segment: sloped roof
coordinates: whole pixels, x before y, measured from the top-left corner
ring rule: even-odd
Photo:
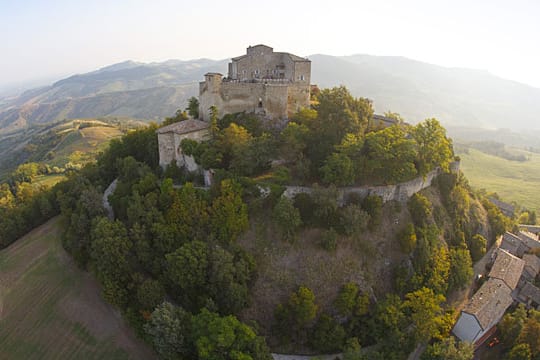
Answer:
[[[168,133],[170,132],[178,134],[184,134],[201,130],[209,128],[209,123],[202,121],[194,119],[189,119],[187,120],[181,121],[158,129],[156,132],[159,134]]]
[[[525,267],[529,268],[531,273],[533,273],[535,277],[540,271],[540,258],[537,256],[533,254],[523,254],[523,259],[525,263]]]
[[[511,294],[511,290],[507,287],[503,281],[495,278],[489,278],[473,296],[469,302],[462,311],[475,316],[483,330],[487,329],[500,319],[503,315],[508,307],[512,304],[513,300]]]
[[[495,260],[489,275],[490,278],[500,279],[508,286],[510,290],[514,290],[518,283],[522,273],[525,261],[511,254],[507,251],[499,248],[497,252],[497,256]]]
[[[518,236],[525,245],[530,248],[536,248],[540,247],[540,241],[538,241],[538,237],[534,234],[527,231],[520,231],[518,235]]]
[[[526,282],[520,292],[520,297],[523,297],[531,300],[538,304],[540,304],[540,289],[529,282]]]
[[[500,247],[505,250],[513,254],[517,254],[518,250],[519,247],[522,242],[521,239],[517,236],[509,232],[505,232],[502,239],[501,245]]]

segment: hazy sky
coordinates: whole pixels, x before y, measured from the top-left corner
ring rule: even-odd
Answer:
[[[318,53],[334,55],[349,55],[359,53],[378,55],[398,55],[445,66],[485,69],[499,76],[540,87],[540,0],[453,0],[449,1],[427,0],[358,0],[306,1],[284,0],[235,0],[231,1],[185,0],[0,0],[0,85],[56,77],[85,72],[128,59],[147,62],[174,59],[212,58],[221,59],[242,54],[247,46],[264,43],[279,51],[288,51],[302,56]]]

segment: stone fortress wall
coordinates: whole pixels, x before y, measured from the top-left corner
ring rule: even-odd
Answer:
[[[202,121],[209,121],[209,108],[214,105],[218,110],[218,116],[221,117],[226,114],[245,111],[259,114],[272,119],[282,119],[291,117],[295,112],[304,107],[310,107],[310,83],[311,61],[288,53],[274,52],[272,48],[264,45],[258,45],[248,48],[246,54],[232,59],[229,65],[229,74],[225,79],[221,73],[209,73],[205,75],[205,81],[200,83],[199,92],[199,115]]]
[[[432,185],[433,180],[442,173],[440,169],[436,169],[427,174],[425,177],[418,177],[409,181],[392,185],[376,186],[338,187],[338,203],[341,205],[345,204],[350,194],[357,194],[362,198],[372,195],[376,195],[381,197],[383,202],[396,201],[403,203],[408,201],[408,199],[416,193]],[[309,193],[313,192],[313,187],[287,186],[283,196],[291,199],[300,193]],[[459,162],[456,161],[451,164],[450,168],[451,172],[455,173],[459,171]]]

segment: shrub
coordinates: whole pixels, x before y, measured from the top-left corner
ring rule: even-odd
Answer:
[[[276,224],[280,232],[283,239],[287,241],[292,241],[295,239],[298,228],[301,226],[302,222],[299,211],[294,206],[291,200],[285,197],[281,197],[281,198],[278,202],[274,208],[273,213],[273,217]]]
[[[410,199],[408,203],[408,208],[414,223],[417,226],[423,226],[428,224],[432,214],[432,205],[430,201],[424,196],[420,194],[416,193]]]
[[[482,235],[478,234],[475,234],[470,241],[469,247],[472,259],[475,262],[481,259],[485,254],[486,253],[487,241]]]
[[[398,238],[400,245],[402,251],[407,254],[411,253],[415,249],[417,240],[414,224],[410,223],[398,234]]]
[[[335,251],[337,248],[337,243],[338,235],[336,231],[332,228],[329,228],[331,229],[325,231],[322,236],[321,241],[320,243],[322,247],[328,251]]]
[[[382,198],[378,196],[374,195],[370,195],[363,199],[362,203],[362,207],[370,216],[370,220],[368,224],[368,228],[373,231],[375,229],[380,225],[382,217]]]

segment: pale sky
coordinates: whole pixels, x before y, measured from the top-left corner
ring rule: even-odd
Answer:
[[[104,66],[130,59],[143,62],[201,58],[223,59],[243,54],[247,46],[261,43],[271,46],[277,51],[287,51],[302,56],[319,53],[333,55],[369,54],[402,56],[444,66],[483,69],[502,77],[540,87],[540,0],[390,0],[386,1],[368,0],[297,1],[293,0],[222,0],[0,0],[0,86],[46,78],[61,78],[71,74],[91,71]]]

